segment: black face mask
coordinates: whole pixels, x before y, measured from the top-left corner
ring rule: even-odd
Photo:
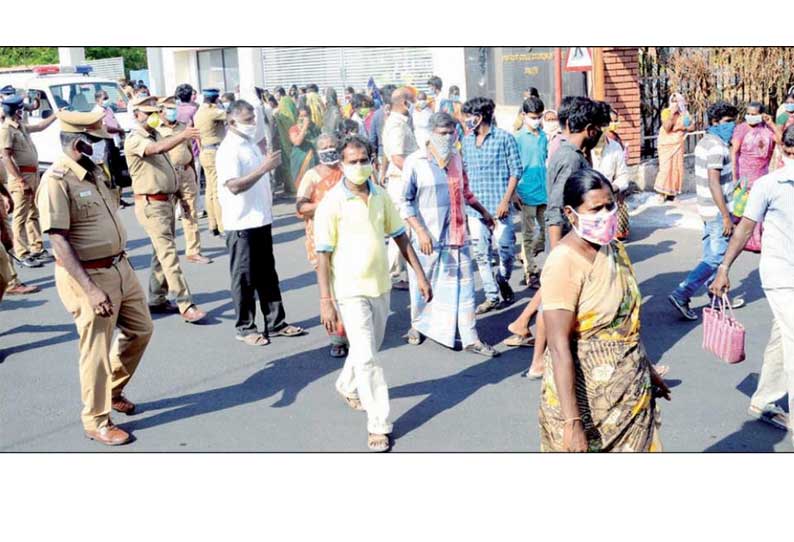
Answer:
[[[593,137],[588,137],[585,141],[586,148],[590,150],[594,149],[598,143],[602,135],[603,131],[597,128],[596,133]]]

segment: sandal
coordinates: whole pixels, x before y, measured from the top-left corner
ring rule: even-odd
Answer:
[[[358,397],[351,396],[347,396],[339,392],[339,394],[350,408],[357,411],[364,411],[363,405]]]
[[[657,374],[660,378],[662,378],[669,373],[670,367],[666,365],[656,365],[658,366],[654,366],[654,369]]]
[[[341,344],[332,344],[330,348],[330,356],[333,358],[342,358],[348,356],[348,351],[346,346]]]
[[[288,325],[273,333],[273,334],[277,336],[288,337],[293,337],[300,336],[305,334],[305,330],[297,326],[292,325]]]
[[[539,275],[535,274],[531,274],[528,279],[527,283],[527,287],[531,289],[536,289],[534,290],[540,289],[540,279]]]
[[[387,452],[390,448],[390,440],[389,435],[383,434],[378,434],[368,433],[368,439],[367,444],[370,451],[375,452]]]
[[[539,380],[543,378],[543,371],[536,373],[532,371],[530,370],[532,369],[528,369],[521,373],[521,377],[527,378],[529,380]]]
[[[503,341],[503,345],[510,347],[535,347],[535,338],[531,334],[528,336],[524,336],[517,334],[513,334],[508,338]]]
[[[423,335],[415,329],[411,328],[405,336],[407,340],[408,344],[416,346],[421,344],[424,339]]]
[[[478,341],[464,348],[464,351],[471,353],[480,355],[491,358],[497,357],[501,354],[490,345],[481,341]]]
[[[788,416],[785,411],[776,405],[772,404],[762,409],[753,405],[750,406],[747,413],[753,418],[764,422],[784,431],[788,431]]]
[[[237,335],[235,336],[236,340],[243,342],[249,346],[265,346],[270,344],[270,340],[260,333],[254,333],[243,336]]]

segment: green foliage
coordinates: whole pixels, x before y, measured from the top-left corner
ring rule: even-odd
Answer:
[[[54,64],[58,62],[58,52],[56,47],[0,47],[0,67],[6,67],[25,66],[47,64]]]

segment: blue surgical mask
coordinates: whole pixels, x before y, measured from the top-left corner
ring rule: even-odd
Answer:
[[[712,126],[707,131],[723,140],[726,144],[730,144],[731,139],[735,128],[735,122],[732,121]]]
[[[170,122],[175,122],[177,119],[177,109],[173,108],[169,108],[165,110],[165,118]]]
[[[794,103],[785,103],[784,106],[785,111],[790,112],[794,112]]]

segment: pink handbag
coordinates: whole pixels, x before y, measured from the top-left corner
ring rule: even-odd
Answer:
[[[763,226],[762,221],[756,224],[749,240],[747,242],[743,250],[756,253],[760,253],[762,249],[762,244]]]
[[[703,310],[704,332],[702,346],[704,350],[711,352],[719,358],[729,364],[738,363],[745,359],[745,327],[735,319],[727,296],[723,295],[719,302],[719,309],[715,308],[716,296],[712,299],[712,306]],[[727,306],[729,313],[725,312]]]

